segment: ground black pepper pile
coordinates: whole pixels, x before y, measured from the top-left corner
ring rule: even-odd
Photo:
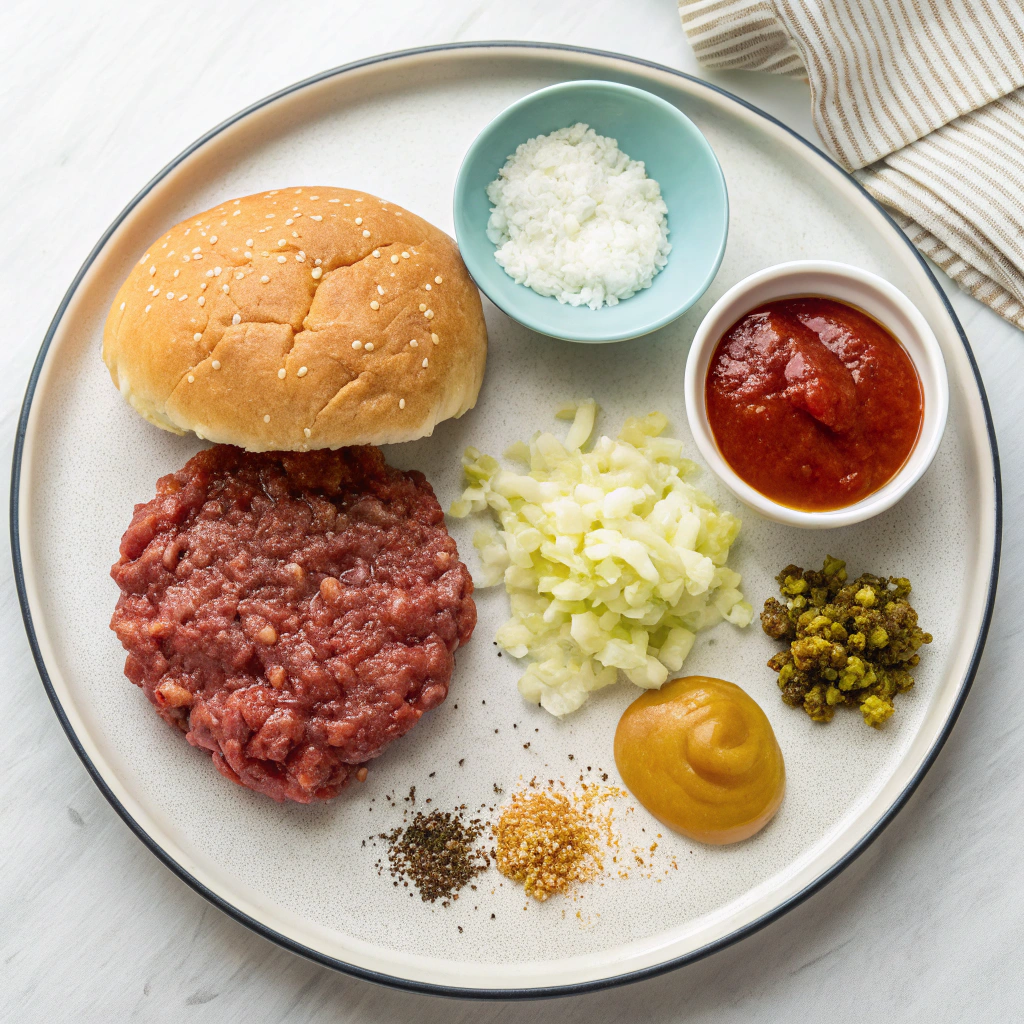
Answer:
[[[456,900],[461,889],[490,865],[490,853],[476,845],[487,824],[479,819],[466,820],[460,809],[453,812],[435,810],[428,813],[417,812],[409,824],[378,836],[386,843],[390,872],[397,886],[399,879],[415,885],[424,901]]]

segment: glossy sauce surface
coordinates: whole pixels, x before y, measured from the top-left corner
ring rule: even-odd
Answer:
[[[785,791],[785,772],[782,754],[768,719],[757,703],[736,684],[712,677],[692,676],[670,680],[659,690],[648,690],[629,706],[619,722],[614,739],[615,762],[626,787],[648,811],[667,826],[703,843],[726,844],[746,839],[764,827],[780,806]]]
[[[879,323],[859,309],[833,299],[811,296],[774,301],[753,309],[730,328],[716,346],[706,378],[705,395],[709,424],[722,457],[743,480],[772,500],[797,509],[820,511],[847,507],[877,491],[899,471],[915,445],[923,422],[923,394],[917,371],[901,344]]]

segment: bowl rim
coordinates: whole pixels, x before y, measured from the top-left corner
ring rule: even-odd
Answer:
[[[906,495],[931,465],[943,436],[948,412],[948,381],[945,363],[938,341],[921,312],[899,289],[876,274],[851,265],[831,260],[802,260],[773,265],[751,274],[728,289],[704,316],[692,341],[685,368],[684,391],[688,422],[697,448],[715,475],[741,502],[770,519],[787,525],[815,529],[841,527],[863,522],[891,508]],[[810,294],[829,294],[829,289],[801,288],[798,282],[816,274],[856,283],[871,292],[884,305],[905,317],[916,344],[912,352],[905,343],[906,331],[895,331],[885,319],[871,310],[864,310],[889,330],[910,357],[921,382],[924,405],[921,430],[902,467],[881,487],[852,505],[821,511],[795,509],[772,500],[743,480],[721,455],[711,430],[706,408],[704,383],[712,354],[722,335],[745,311],[736,312],[743,298],[765,283],[778,284],[778,294],[746,305],[746,311],[763,302]],[[857,305],[838,295],[831,296],[839,301]]]
[[[694,122],[675,105],[647,90],[624,84],[600,79],[583,78],[554,84],[527,94],[504,108],[479,131],[467,148],[459,167],[452,195],[454,229],[461,256],[474,283],[493,304],[510,318],[537,333],[560,340],[586,344],[606,344],[643,337],[675,321],[700,300],[716,277],[724,257],[729,234],[730,208],[727,183],[714,149]],[[473,158],[485,137],[516,111],[533,105],[544,96],[596,87],[615,92],[632,94],[668,113],[694,141],[698,148],[709,158],[714,181],[720,186],[723,204],[721,235],[714,258],[699,286],[666,313],[632,328],[598,334],[558,329],[527,313],[518,312],[498,296],[494,295],[474,268],[480,266],[474,247],[461,244],[472,229],[464,214],[468,190],[467,177]]]

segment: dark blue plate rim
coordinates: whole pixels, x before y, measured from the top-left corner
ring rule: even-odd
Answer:
[[[18,423],[13,457],[10,510],[11,546],[17,592],[30,647],[49,700],[71,744],[100,791],[129,828],[167,868],[216,907],[261,936],[312,961],[361,979],[408,991],[473,999],[532,999],[580,994],[648,979],[696,961],[749,936],[803,902],[849,866],[882,832],[913,794],[950,735],[974,681],[991,624],[1000,562],[1003,513],[1001,479],[997,442],[986,392],[969,341],[950,303],[926,261],[888,213],[852,176],[820,149],[774,117],[724,89],[664,65],[623,54],[562,44],[496,40],[433,45],[378,55],[331,69],[286,87],[250,105],[205,133],[160,170],[123,209],[92,249],[63,298],[48,329],[30,375]],[[724,97],[785,131],[845,177],[877,208],[909,248],[934,287],[962,341],[982,403],[993,461],[995,509],[993,558],[982,626],[961,689],[944,727],[913,778],[873,826],[852,849],[798,893],[750,923],[698,949],[657,965],[604,979],[564,985],[524,989],[474,989],[412,981],[354,966],[300,944],[255,920],[207,888],[167,854],[130,815],[105,782],[70,725],[51,682],[38,643],[27,598],[20,538],[19,507],[21,474],[29,413],[46,355],[59,324],[77,288],[107,241],[138,203],[180,163],[223,130],[278,99],[341,74],[385,62],[428,54],[470,50],[511,49],[571,53],[631,64],[677,77]]]

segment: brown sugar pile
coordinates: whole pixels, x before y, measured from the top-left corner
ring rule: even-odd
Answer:
[[[550,786],[546,789],[529,788],[513,795],[510,803],[502,812],[493,828],[497,868],[507,877],[524,885],[527,894],[542,902],[557,893],[565,894],[578,883],[592,880],[604,870],[603,850],[616,844],[612,826],[612,810],[600,812],[597,807],[614,793],[594,786],[584,787],[582,795],[560,792]]]

